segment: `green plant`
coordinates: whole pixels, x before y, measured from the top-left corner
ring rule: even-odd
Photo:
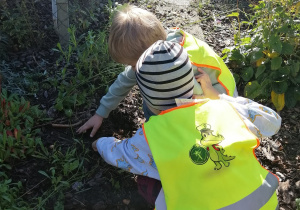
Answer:
[[[296,206],[297,210],[300,210],[300,198],[297,198],[296,201]]]
[[[0,30],[0,56],[1,58],[5,58],[7,57],[6,53],[10,42],[9,37]]]
[[[16,50],[32,46],[37,46],[37,41],[42,39],[43,35],[40,31],[36,30],[39,18],[36,17],[36,9],[32,1],[22,0],[17,2],[14,8],[3,7],[0,11],[0,29],[2,33],[7,35],[13,43],[13,49]]]
[[[1,74],[3,77],[2,87],[17,95],[22,96],[34,96],[41,88],[41,84],[43,88],[47,88],[47,83],[43,82],[49,80],[49,76],[47,70],[45,70],[47,65],[47,61],[43,60],[39,62],[37,67],[33,68],[27,67],[17,67],[18,61],[14,62],[2,61],[0,63]]]
[[[35,152],[37,153],[33,156],[37,158],[43,159],[49,162],[50,166],[48,170],[44,171],[40,170],[38,172],[46,177],[51,183],[51,187],[38,199],[38,205],[34,208],[43,208],[46,202],[51,198],[58,195],[59,198],[55,205],[56,207],[61,206],[62,202],[64,198],[60,193],[69,188],[72,184],[82,180],[85,177],[92,172],[85,169],[84,165],[87,160],[87,154],[89,153],[89,149],[86,148],[83,142],[76,139],[74,139],[74,145],[65,150],[62,147],[54,145],[49,152],[42,144],[40,145],[41,151]]]
[[[6,90],[1,88],[1,75],[0,77],[0,142],[0,163],[8,160],[11,158],[23,158],[31,154],[35,151],[37,145],[41,140],[39,136],[39,129],[34,129],[34,125],[43,119],[43,112],[39,110],[37,106],[30,106],[30,102],[25,100],[23,97],[19,97],[15,94],[8,94]]]
[[[1,172],[0,173],[0,209],[16,209],[14,210],[20,209],[20,210],[24,209],[28,209],[28,204],[21,198],[20,197],[20,190],[22,189],[22,185],[20,181],[16,183],[13,183],[11,179],[9,179],[5,173]]]
[[[294,107],[300,99],[300,75],[299,70],[300,64],[299,60],[300,56],[300,50],[299,46],[300,42],[300,32],[299,15],[298,11],[300,4],[295,4],[293,0],[267,0],[259,2],[256,6],[250,5],[254,13],[250,17],[249,21],[244,21],[238,24],[247,24],[249,28],[248,33],[242,36],[238,33],[235,37],[235,45],[233,49],[225,49],[223,52],[229,63],[240,86],[245,86],[243,94],[247,97],[267,100],[271,99],[277,110],[279,111],[285,106],[289,108]]]
[[[78,106],[85,104],[87,104],[88,98],[94,96],[96,90],[100,88],[103,89],[111,83],[122,69],[122,66],[113,62],[110,57],[108,51],[108,46],[105,31],[96,31],[98,32],[89,31],[78,38],[76,38],[76,29],[73,25],[69,30],[70,36],[70,43],[66,50],[62,48],[59,42],[55,51],[61,52],[61,56],[57,63],[60,63],[64,66],[57,80],[53,81],[53,85],[58,87],[58,96],[56,100],[55,108],[60,111],[64,111],[68,117],[72,116],[73,110]]]

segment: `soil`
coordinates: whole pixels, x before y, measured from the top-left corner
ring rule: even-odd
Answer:
[[[223,49],[234,44],[233,38],[234,30],[232,26],[234,20],[225,16],[238,7],[247,10],[247,6],[251,1],[241,1],[238,6],[235,1],[212,0],[208,3],[203,4],[200,10],[199,2],[186,0],[178,2],[174,0],[149,0],[147,1],[130,2],[154,13],[162,22],[165,28],[174,27],[179,27],[205,41],[220,55]],[[98,154],[89,149],[89,161],[86,165],[87,170],[97,167],[88,177],[84,177],[81,181],[73,184],[69,191],[65,193],[64,209],[97,209],[101,210],[108,209],[141,210],[154,209],[138,193],[134,175],[125,172],[110,166],[103,161]],[[282,126],[279,133],[270,138],[261,139],[261,146],[255,151],[260,163],[279,177],[280,183],[278,194],[280,209],[289,210],[296,209],[295,199],[300,197],[300,123],[300,106],[293,109],[284,110],[280,113],[282,120]],[[131,137],[144,121],[142,109],[142,100],[138,88],[136,86],[111,114],[108,119],[104,120],[103,125],[94,138],[90,138],[88,133],[78,136],[83,138],[88,149],[95,139],[104,136],[113,136],[119,139]],[[52,184],[36,171],[48,168],[45,164],[35,158],[31,158],[15,165],[10,175],[14,181],[20,180],[25,188],[24,198],[28,200],[39,195]],[[58,128],[48,125],[42,127],[43,134],[42,138],[46,147],[51,147],[55,142],[66,149],[73,144],[73,132],[78,126],[72,129]],[[53,102],[55,98],[56,91],[50,88],[46,91],[39,91],[33,101],[45,109],[50,117],[55,117],[55,123],[68,123],[68,119],[60,118],[59,114],[53,110]],[[102,94],[98,94],[91,109],[83,110],[72,119],[74,123],[80,120],[85,123],[94,113]],[[52,54],[46,51],[40,58],[34,57],[34,59],[45,59]],[[49,57],[47,65],[55,65]],[[48,208],[53,209],[52,202],[48,202]],[[16,60],[21,60],[16,54]],[[32,51],[28,55],[35,55]],[[271,104],[265,104],[273,108]]]

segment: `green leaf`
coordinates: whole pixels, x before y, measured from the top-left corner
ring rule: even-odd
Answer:
[[[281,53],[282,49],[282,44],[279,36],[278,36],[274,34],[272,34],[270,38],[270,49],[272,49],[278,53]]]
[[[261,85],[256,81],[252,81],[254,82],[248,82],[246,86],[245,85],[244,93],[245,97],[252,99],[253,99],[260,95],[261,93]]]
[[[234,73],[233,72],[233,76],[235,80],[236,84],[238,84],[240,80],[240,76],[238,74]]]
[[[294,96],[296,99],[296,100],[300,101],[300,87],[295,87],[294,90]]]
[[[276,57],[272,59],[271,62],[271,70],[276,70],[280,68],[282,63],[282,58],[280,57]]]
[[[2,139],[3,143],[2,141],[1,146],[5,147],[6,145],[7,140],[7,136],[6,129],[4,129],[3,132],[3,141]]]
[[[247,21],[243,21],[240,23],[245,24],[250,24],[252,22]]]
[[[55,104],[54,108],[55,106],[55,109],[59,110],[57,111],[62,111],[63,109],[63,104],[61,100],[60,100]]]
[[[51,177],[45,172],[40,170],[38,172],[43,175],[49,178]]]
[[[300,74],[298,74],[297,77],[294,78],[298,85],[299,83],[300,85]]]
[[[284,54],[289,55],[293,54],[294,48],[290,43],[285,42],[283,43],[282,44],[282,49],[281,53]]]
[[[278,72],[281,76],[281,78],[287,77],[290,73],[290,66],[283,66],[285,67],[281,67],[278,71]]]
[[[265,65],[260,65],[257,69],[256,74],[255,72],[255,77],[256,79],[265,71],[266,67]]]
[[[299,61],[297,62],[293,61],[290,67],[291,76],[296,77],[299,71],[300,67],[300,62]]]
[[[294,89],[295,88],[288,88],[288,90],[285,94],[285,106],[286,104],[287,108],[291,108],[295,107],[295,106],[297,103],[297,99],[295,98]]]
[[[262,83],[266,80],[264,79],[269,78],[269,74],[265,72],[261,74],[257,79],[258,83],[262,85]]]
[[[11,202],[11,199],[6,195],[2,195],[1,197],[9,202]]]
[[[73,171],[73,170],[78,168],[79,164],[79,160],[76,160],[71,163],[70,164],[70,170]]]
[[[71,117],[73,113],[72,109],[66,109],[65,112],[65,114],[67,117]]]
[[[286,93],[287,89],[288,89],[288,85],[286,81],[282,81],[284,82],[273,82],[272,85],[272,89],[275,93],[279,94]]]
[[[244,37],[246,38],[241,38],[242,44],[243,45],[249,44],[251,41],[251,37]]]
[[[286,24],[284,24],[279,30],[280,33],[287,33],[288,31],[288,25]]]
[[[257,50],[259,51],[253,52],[251,54],[251,62],[255,62],[264,56],[263,52],[262,54],[262,49]]]
[[[57,46],[60,51],[63,52],[62,48],[60,43],[57,43]]]
[[[223,48],[222,54],[230,53],[230,49],[226,48],[224,50]]]
[[[229,58],[229,60],[233,60],[240,61],[244,60],[244,56],[242,55],[239,49],[233,49],[231,52],[231,54]]]
[[[245,69],[243,69],[243,71],[241,75],[242,79],[247,82],[253,77],[253,72],[254,72],[252,67],[248,67]]]
[[[238,12],[234,12],[226,16],[229,17],[238,17],[239,15],[239,13]]]

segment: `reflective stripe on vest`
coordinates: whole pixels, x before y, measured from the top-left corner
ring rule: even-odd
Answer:
[[[278,185],[278,181],[275,175],[263,168],[257,160],[253,150],[259,145],[259,141],[248,129],[234,108],[227,102],[219,100],[210,100],[207,102],[187,105],[165,111],[161,115],[151,117],[149,121],[143,126],[145,136],[148,142],[159,173],[164,191],[167,208],[172,210],[177,209],[236,209],[276,209],[278,203],[275,191]]]
[[[199,67],[205,67],[219,71],[218,76],[218,81],[225,89],[227,93],[227,95],[233,96],[234,91],[236,86],[234,78],[232,74],[222,59],[204,42],[198,39],[186,32],[182,30],[180,30],[180,32],[183,36],[183,41],[179,44],[182,45],[187,51],[192,64]]]

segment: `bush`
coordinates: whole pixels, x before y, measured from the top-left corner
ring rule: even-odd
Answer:
[[[267,0],[259,2],[257,6],[251,5],[253,13],[250,17],[248,22],[244,21],[239,23],[248,25],[249,29],[246,34],[242,36],[238,33],[235,37],[235,46],[231,49],[225,49],[223,52],[229,63],[229,67],[232,68],[237,81],[240,86],[244,87],[244,94],[246,97],[267,100],[271,99],[277,110],[280,111],[283,107],[292,108],[300,101],[300,75],[299,71],[300,63],[300,50],[299,46],[300,40],[300,36],[299,11],[300,3],[295,4],[293,0],[274,0],[272,1]]]

